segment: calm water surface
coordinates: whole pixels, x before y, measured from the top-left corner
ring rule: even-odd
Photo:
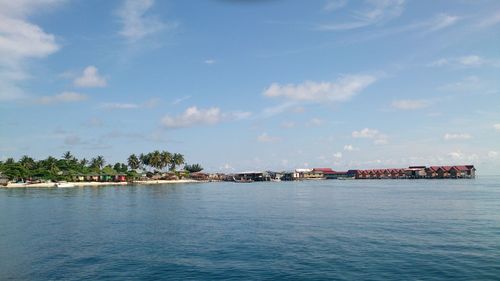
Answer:
[[[221,183],[150,186],[54,189],[0,189],[0,280],[135,280],[139,279],[198,280],[224,279],[241,280],[305,280],[500,280],[500,177],[486,177],[473,180],[423,180],[325,181],[241,184]]]

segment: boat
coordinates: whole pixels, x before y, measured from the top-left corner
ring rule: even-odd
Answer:
[[[60,181],[62,182],[59,182],[55,183],[55,187],[60,188],[70,188],[75,187],[75,185],[71,183]]]
[[[233,181],[237,183],[252,183],[253,181],[252,179],[248,179],[244,178],[237,179],[233,177]]]

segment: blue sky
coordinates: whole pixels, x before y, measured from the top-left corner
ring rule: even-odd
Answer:
[[[201,163],[208,171],[275,170],[310,167],[331,167],[337,170],[353,168],[402,167],[410,165],[475,164],[481,174],[498,174],[500,167],[500,3],[495,0],[412,1],[404,0],[233,1],[229,0],[154,1],[0,0],[0,159],[28,154],[40,159],[69,150],[79,157],[105,156],[109,163],[126,160],[128,155],[157,149],[183,153],[189,163]]]

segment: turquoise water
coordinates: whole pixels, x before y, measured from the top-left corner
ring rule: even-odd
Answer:
[[[472,180],[418,180],[326,181],[242,184],[220,183],[150,186],[58,189],[0,189],[0,280],[135,280],[139,279],[198,280],[275,280],[279,279],[294,280],[500,280],[500,178],[491,177]]]

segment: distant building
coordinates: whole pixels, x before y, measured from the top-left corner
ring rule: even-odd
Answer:
[[[463,165],[459,166],[453,166],[450,170],[450,177],[453,178],[474,178],[475,176],[475,170],[476,170],[473,165]]]
[[[269,181],[272,179],[271,178],[267,172],[257,172],[251,171],[253,172],[247,172],[237,173],[233,175],[234,179],[237,180],[243,180],[262,181]]]
[[[406,176],[409,178],[417,179],[420,178],[425,178],[427,173],[426,172],[426,167],[424,166],[411,166],[407,169],[406,170]]]
[[[427,168],[426,169],[426,177],[429,178],[437,178],[438,176],[438,169],[441,167],[437,166],[431,166]]]
[[[201,181],[207,181],[211,178],[210,177],[208,174],[200,172],[194,172],[196,173],[191,173],[190,176],[191,179]]]

